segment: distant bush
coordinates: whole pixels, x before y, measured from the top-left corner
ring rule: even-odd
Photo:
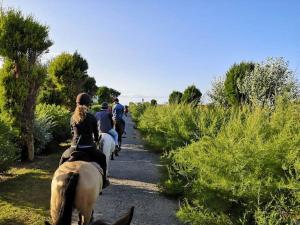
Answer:
[[[91,110],[92,113],[95,113],[100,111],[101,109],[101,105],[96,104],[98,105],[92,105]]]
[[[132,118],[135,122],[138,122],[140,118],[146,109],[147,108],[151,105],[150,103],[146,102],[144,103],[130,103],[129,106],[129,110],[131,114]]]
[[[168,193],[182,194],[186,200],[178,214],[180,219],[193,225],[212,224],[220,225],[229,224],[256,224],[260,225],[271,224],[299,224],[300,220],[300,136],[300,105],[288,103],[281,101],[274,110],[261,108],[243,109],[232,114],[229,119],[214,135],[204,134],[201,139],[189,145],[165,154],[164,159],[168,166],[168,178],[162,183]],[[173,123],[172,127],[179,123],[172,121],[165,122],[168,124]],[[162,134],[166,133],[163,129],[156,127]],[[216,129],[207,125],[207,129],[216,131]],[[175,109],[169,111],[171,118]],[[177,127],[179,131],[187,126]],[[157,116],[152,120],[161,121]],[[217,109],[212,114],[220,114]]]
[[[11,128],[11,127],[7,122],[2,119],[2,115],[0,115],[0,166],[0,173],[5,171],[15,162],[18,157],[18,153],[20,152],[16,143],[17,136],[17,132]]]

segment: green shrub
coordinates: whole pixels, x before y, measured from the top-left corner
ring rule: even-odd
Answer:
[[[180,104],[174,104],[170,105],[153,107],[147,107],[144,112],[140,117],[138,127],[142,132],[147,143],[156,149],[163,150],[169,150],[184,146],[200,139],[202,136],[207,135],[213,136],[217,134],[222,125],[228,118],[230,111],[223,109],[217,109],[218,113],[214,107],[209,108],[205,106],[194,107],[190,105]]]
[[[129,106],[129,110],[133,120],[136,122],[137,122],[141,119],[140,118],[146,109],[146,108],[150,106],[150,103],[146,102],[144,103],[130,103]]]
[[[164,188],[169,192],[182,194],[186,202],[178,213],[179,218],[194,225],[209,224],[271,224],[299,224],[300,220],[300,122],[300,105],[285,103],[281,101],[274,110],[259,108],[241,110],[232,114],[226,123],[221,124],[218,129],[207,126],[203,131],[210,131],[202,135],[201,139],[189,145],[168,153],[163,157],[168,164],[168,177],[163,184]],[[213,114],[220,114],[221,110],[207,110]],[[166,119],[167,124],[174,123],[174,120]],[[168,110],[171,117],[176,109]],[[159,116],[155,116],[154,121],[160,121]],[[179,131],[187,126],[177,127]],[[146,111],[143,117],[148,113]]]
[[[36,108],[36,121],[41,124],[47,124],[49,131],[53,136],[53,140],[57,141],[55,142],[60,142],[65,140],[69,138],[70,136],[70,119],[71,113],[64,107],[63,106],[43,104],[39,104]]]
[[[17,132],[11,128],[11,127],[8,122],[2,119],[5,118],[2,113],[0,116],[0,173],[6,171],[12,163],[14,163],[17,158],[18,158],[18,154],[20,151],[17,145],[16,144]]]
[[[91,110],[91,111],[94,115],[95,113],[100,111],[101,109],[101,105],[97,105],[99,104],[95,105],[92,105]]]

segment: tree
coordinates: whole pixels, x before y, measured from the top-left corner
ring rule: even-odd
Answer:
[[[181,92],[177,91],[173,91],[169,96],[169,101],[168,99],[169,104],[179,104],[181,102],[182,94]]]
[[[198,88],[194,85],[190,85],[192,86],[188,86],[183,93],[181,100],[183,103],[197,105],[200,101],[202,94]]]
[[[73,110],[76,106],[75,98],[79,93],[83,91],[83,87],[88,77],[87,73],[88,65],[87,61],[78,53],[76,51],[74,54],[64,53],[61,54],[52,60],[49,65],[48,70],[49,75],[52,81],[55,86],[55,89],[59,92],[62,97],[63,101],[63,105],[65,105],[69,110]]]
[[[246,73],[250,72],[254,70],[255,64],[251,62],[242,62],[239,64],[235,64],[228,70],[226,74],[225,85],[225,92],[228,102],[232,105],[236,105],[247,102],[247,96],[241,93],[241,92],[238,87],[237,82],[242,81],[246,74]]]
[[[227,106],[228,104],[228,103],[225,91],[225,83],[224,85],[225,80],[223,77],[219,77],[221,78],[218,78],[212,82],[212,86],[211,90],[208,93],[208,95],[211,100],[213,104],[223,106]]]
[[[98,103],[101,104],[104,102],[108,102],[108,103],[113,101],[114,98],[118,97],[121,93],[116,90],[115,90],[111,88],[109,88],[105,86],[102,86],[98,88],[96,95],[98,99]]]
[[[288,62],[281,58],[268,58],[261,63],[255,65],[254,70],[250,71],[245,75],[244,79],[237,82],[238,88],[243,95],[248,96],[249,102],[260,105],[264,106],[266,105],[270,106],[274,105],[275,101],[278,96],[286,95],[290,100],[294,100],[299,99],[299,84],[296,80],[294,76],[294,72],[288,68]]]
[[[87,93],[91,96],[93,96],[91,97],[95,96],[98,89],[97,84],[96,86],[96,81],[94,77],[87,77],[87,78],[84,83],[83,86],[83,91]]]
[[[157,100],[153,99],[150,101],[151,106],[157,106]]]
[[[40,87],[46,76],[46,68],[40,62],[40,56],[47,52],[52,43],[48,36],[49,31],[48,27],[40,24],[31,16],[26,16],[22,15],[21,11],[11,9],[9,10],[0,12],[0,54],[4,59],[4,64],[0,72],[1,90],[2,98],[0,103],[2,112],[8,112],[9,116],[13,117],[15,126],[19,129],[21,136],[21,141],[24,145],[24,150],[27,151],[29,160],[34,160],[34,145],[33,130],[34,114],[38,92]]]

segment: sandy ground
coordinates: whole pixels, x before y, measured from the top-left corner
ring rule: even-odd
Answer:
[[[132,223],[132,225],[180,225],[174,214],[179,206],[176,200],[169,199],[160,193],[157,184],[160,178],[159,167],[161,167],[159,160],[159,155],[150,152],[144,149],[141,140],[140,136],[137,130],[133,129],[133,123],[129,116],[126,119],[126,135],[124,135],[122,150],[119,157],[116,157],[114,161],[111,161],[110,176],[111,185],[103,190],[103,195],[98,198],[94,214],[95,219],[102,218],[109,222],[115,221],[119,216],[127,211],[132,206],[136,207]],[[78,224],[74,222],[73,225]]]

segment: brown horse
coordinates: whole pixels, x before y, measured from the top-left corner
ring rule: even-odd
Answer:
[[[121,150],[122,138],[123,132],[124,134],[125,125],[125,121],[120,120],[116,120],[114,121],[115,125],[115,129],[118,134],[118,140],[119,148],[117,152]]]
[[[93,163],[81,161],[76,161],[72,162],[66,162],[63,164],[55,171],[51,186],[51,193],[50,210],[53,225],[71,225],[73,208],[75,208],[79,211],[80,219],[80,224],[87,225],[91,223],[93,209],[103,185],[103,180],[100,167]],[[130,224],[131,218],[129,223],[118,223],[118,225],[126,225]],[[127,216],[132,218],[133,210],[132,208],[132,213]],[[98,225],[105,224],[99,220]],[[49,222],[45,222],[45,224],[50,224]]]

